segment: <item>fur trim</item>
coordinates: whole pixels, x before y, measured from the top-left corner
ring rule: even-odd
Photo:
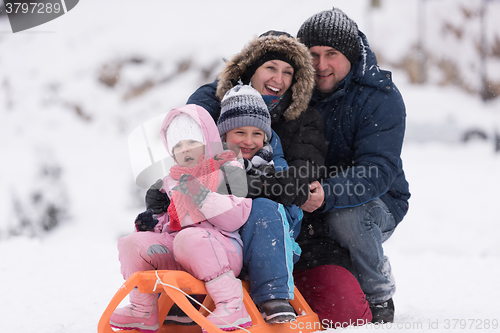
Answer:
[[[307,47],[296,40],[285,35],[276,36],[273,35],[254,38],[242,51],[234,56],[231,60],[227,62],[223,70],[218,77],[219,80],[216,95],[220,101],[224,97],[225,93],[238,83],[240,77],[252,63],[265,53],[269,51],[276,51],[290,55],[297,65],[299,69],[294,73],[295,81],[291,88],[292,94],[291,103],[285,111],[283,115],[286,121],[297,119],[307,108],[312,94],[315,83],[314,78],[314,70],[312,66],[312,59]]]

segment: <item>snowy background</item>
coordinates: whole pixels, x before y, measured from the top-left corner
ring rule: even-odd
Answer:
[[[95,333],[99,317],[122,282],[116,250],[117,239],[132,231],[134,218],[142,208],[144,190],[136,186],[129,160],[127,141],[131,131],[145,121],[183,104],[198,86],[215,78],[225,59],[239,51],[250,39],[270,29],[287,31],[295,35],[303,20],[334,5],[344,10],[367,35],[385,69],[390,69],[407,105],[407,132],[402,159],[411,189],[410,212],[385,247],[392,264],[397,283],[395,324],[385,329],[396,332],[443,332],[500,331],[491,327],[500,318],[498,302],[500,298],[500,218],[496,210],[500,195],[500,152],[495,153],[494,134],[500,132],[500,98],[483,102],[478,93],[481,87],[479,54],[480,22],[477,16],[482,0],[382,0],[380,8],[370,9],[370,0],[305,1],[301,0],[249,1],[151,1],[86,0],[55,21],[13,35],[5,15],[0,17],[0,281],[0,325],[2,332],[31,333]],[[487,3],[486,22],[487,55],[486,74],[493,90],[500,82],[499,34],[500,0]],[[416,50],[420,34],[418,14],[422,8],[425,17],[422,43],[429,66],[426,85],[415,85],[415,62],[420,54]],[[376,326],[357,329],[380,330]]]

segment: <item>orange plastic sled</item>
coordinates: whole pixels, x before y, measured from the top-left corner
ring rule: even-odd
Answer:
[[[159,311],[159,323],[163,322],[172,305],[175,303],[191,318],[199,325],[192,326],[160,325],[159,333],[173,332],[178,333],[201,333],[201,326],[210,333],[220,333],[224,332],[205,318],[208,312],[202,308],[198,311],[183,293],[174,288],[178,288],[188,294],[195,295],[206,295],[203,305],[212,311],[215,307],[205,288],[205,284],[188,273],[181,271],[161,270],[163,271],[144,271],[133,274],[120,288],[114,296],[101,317],[98,324],[98,333],[110,333],[119,332],[140,333],[136,330],[118,330],[111,328],[109,321],[111,315],[121,302],[136,285],[141,293],[161,293],[158,303]],[[292,322],[272,325],[265,322],[248,293],[249,287],[248,282],[243,282],[244,303],[254,325],[245,329],[253,333],[290,333],[294,332],[307,333],[322,330],[318,316],[314,313],[295,287],[294,298],[290,303],[297,314],[297,320]],[[242,328],[231,332],[238,333],[244,333]]]

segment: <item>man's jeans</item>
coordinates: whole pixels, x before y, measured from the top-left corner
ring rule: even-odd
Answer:
[[[327,228],[330,236],[350,251],[350,256],[359,282],[368,302],[373,304],[383,302],[392,297],[395,291],[395,282],[391,272],[391,267],[388,259],[383,252],[382,243],[388,239],[394,231],[396,224],[393,216],[386,205],[379,197],[367,203],[357,207],[340,209],[336,211],[326,213]]]

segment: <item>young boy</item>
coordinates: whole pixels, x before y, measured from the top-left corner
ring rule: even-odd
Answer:
[[[253,232],[242,233],[244,248],[244,268],[251,262],[259,262],[260,267],[248,270],[251,288],[262,289],[257,287],[266,284],[275,285],[276,298],[256,304],[265,320],[270,323],[286,322],[295,319],[295,312],[287,300],[293,298],[293,290],[294,286],[292,272],[294,263],[298,260],[301,250],[295,240],[300,230],[302,215],[302,211],[292,203],[297,194],[295,179],[288,174],[287,170],[275,171],[273,160],[273,151],[269,143],[273,133],[271,129],[271,120],[267,106],[259,92],[247,85],[238,85],[227,92],[221,102],[221,113],[217,123],[221,140],[226,143],[228,148],[233,149],[243,157],[247,174],[249,197],[259,200],[272,200],[267,216],[262,216],[263,225],[245,224],[242,228],[254,228]],[[256,260],[253,249],[260,249],[255,253],[265,253],[269,255],[281,251],[282,255],[274,256],[273,262],[267,257],[263,257]],[[268,238],[253,237],[247,240],[244,235],[253,234],[257,232],[269,232]],[[277,291],[285,284],[289,289],[289,297],[281,298]],[[279,219],[282,230],[270,231],[272,225],[277,225],[275,211],[279,212]],[[273,242],[258,242],[254,239],[267,239],[274,236]],[[276,276],[281,277],[286,282],[276,281]],[[262,248],[269,248],[269,251],[262,251]],[[309,192],[307,186],[304,191]],[[251,294],[254,299],[257,295]]]

